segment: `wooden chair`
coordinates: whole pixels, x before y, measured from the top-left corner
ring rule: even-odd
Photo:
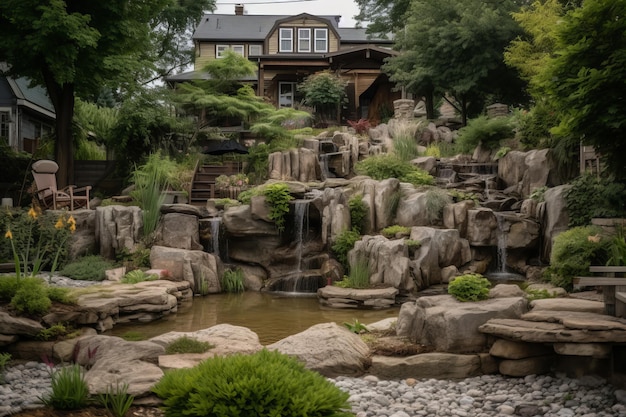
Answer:
[[[37,188],[36,193],[37,198],[43,209],[51,209],[55,210],[67,208],[71,211],[82,208],[90,209],[89,204],[90,199],[89,194],[91,186],[82,187],[78,188],[73,185],[67,186],[60,190],[57,189],[56,174],[58,170],[58,165],[55,161],[49,160],[40,160],[32,163],[32,173]]]

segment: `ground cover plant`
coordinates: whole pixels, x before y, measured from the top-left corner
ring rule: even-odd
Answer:
[[[486,278],[479,274],[473,273],[469,273],[457,277],[448,284],[448,293],[454,296],[458,300],[463,302],[474,301],[479,301],[487,299],[489,295],[489,290],[491,286],[490,282]]]
[[[216,357],[205,360],[193,368],[168,371],[152,390],[163,400],[166,417],[236,417],[263,417],[268,416],[315,417],[319,416],[338,417],[350,417],[348,399],[349,395],[341,390],[321,375],[307,369],[296,359],[275,351],[264,350],[251,355],[234,355],[226,357]]]
[[[106,277],[105,271],[114,267],[114,263],[97,255],[89,255],[80,258],[66,265],[60,272],[60,274],[66,277],[77,280],[100,281],[104,280]]]

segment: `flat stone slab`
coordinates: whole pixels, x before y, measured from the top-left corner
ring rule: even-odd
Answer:
[[[456,354],[433,352],[404,357],[372,356],[372,363],[368,371],[368,373],[384,379],[387,378],[395,379],[418,378],[431,378],[444,379],[448,378],[457,379],[466,378],[478,375],[482,373],[480,356],[475,354]]]
[[[392,307],[395,303],[395,298],[399,291],[395,288],[391,287],[386,288],[366,289],[343,288],[334,286],[326,286],[318,289],[317,293],[320,304],[333,308],[349,308],[356,309],[360,308],[367,309],[382,309]]]
[[[545,310],[558,311],[581,312],[603,314],[604,312],[604,302],[583,299],[569,298],[551,298],[547,299],[532,300],[530,306],[532,311]]]
[[[540,322],[559,323],[568,328],[575,329],[581,329],[598,331],[599,330],[621,330],[626,331],[626,320],[615,317],[602,314],[565,311],[550,311],[552,310],[536,311],[534,310],[521,316],[521,319],[536,322]]]
[[[591,330],[592,328],[600,326],[602,322],[597,320],[589,319],[586,321],[580,320],[574,323],[580,328],[572,328],[560,323],[554,323],[530,321],[519,319],[492,319],[479,327],[480,332],[511,340],[538,343],[626,343],[626,329],[596,330]],[[604,323],[610,323],[609,320]],[[582,327],[583,323],[586,327]]]

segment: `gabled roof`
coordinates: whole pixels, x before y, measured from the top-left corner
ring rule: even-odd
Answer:
[[[30,86],[30,80],[24,77],[16,78],[12,78],[7,76],[6,79],[17,100],[17,105],[26,107],[52,118],[55,118],[55,111],[45,89],[40,86]]]
[[[392,43],[390,40],[370,39],[363,28],[339,28],[338,23],[341,16],[335,15],[316,16],[304,13],[300,15],[260,15],[210,14],[205,14],[191,38],[195,41],[235,41],[262,42],[272,30],[278,21],[290,20],[305,15],[315,18],[326,20],[339,36],[342,42],[355,43],[363,42]]]

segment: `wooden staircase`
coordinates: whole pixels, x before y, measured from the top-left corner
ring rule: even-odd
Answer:
[[[220,198],[228,196],[222,196],[220,191],[215,188],[215,179],[221,175],[233,175],[242,172],[242,163],[234,161],[226,161],[220,165],[209,165],[207,164],[199,165],[196,169],[191,187],[191,191],[190,195],[189,204],[198,206],[202,206],[206,204],[207,199],[212,198]]]

